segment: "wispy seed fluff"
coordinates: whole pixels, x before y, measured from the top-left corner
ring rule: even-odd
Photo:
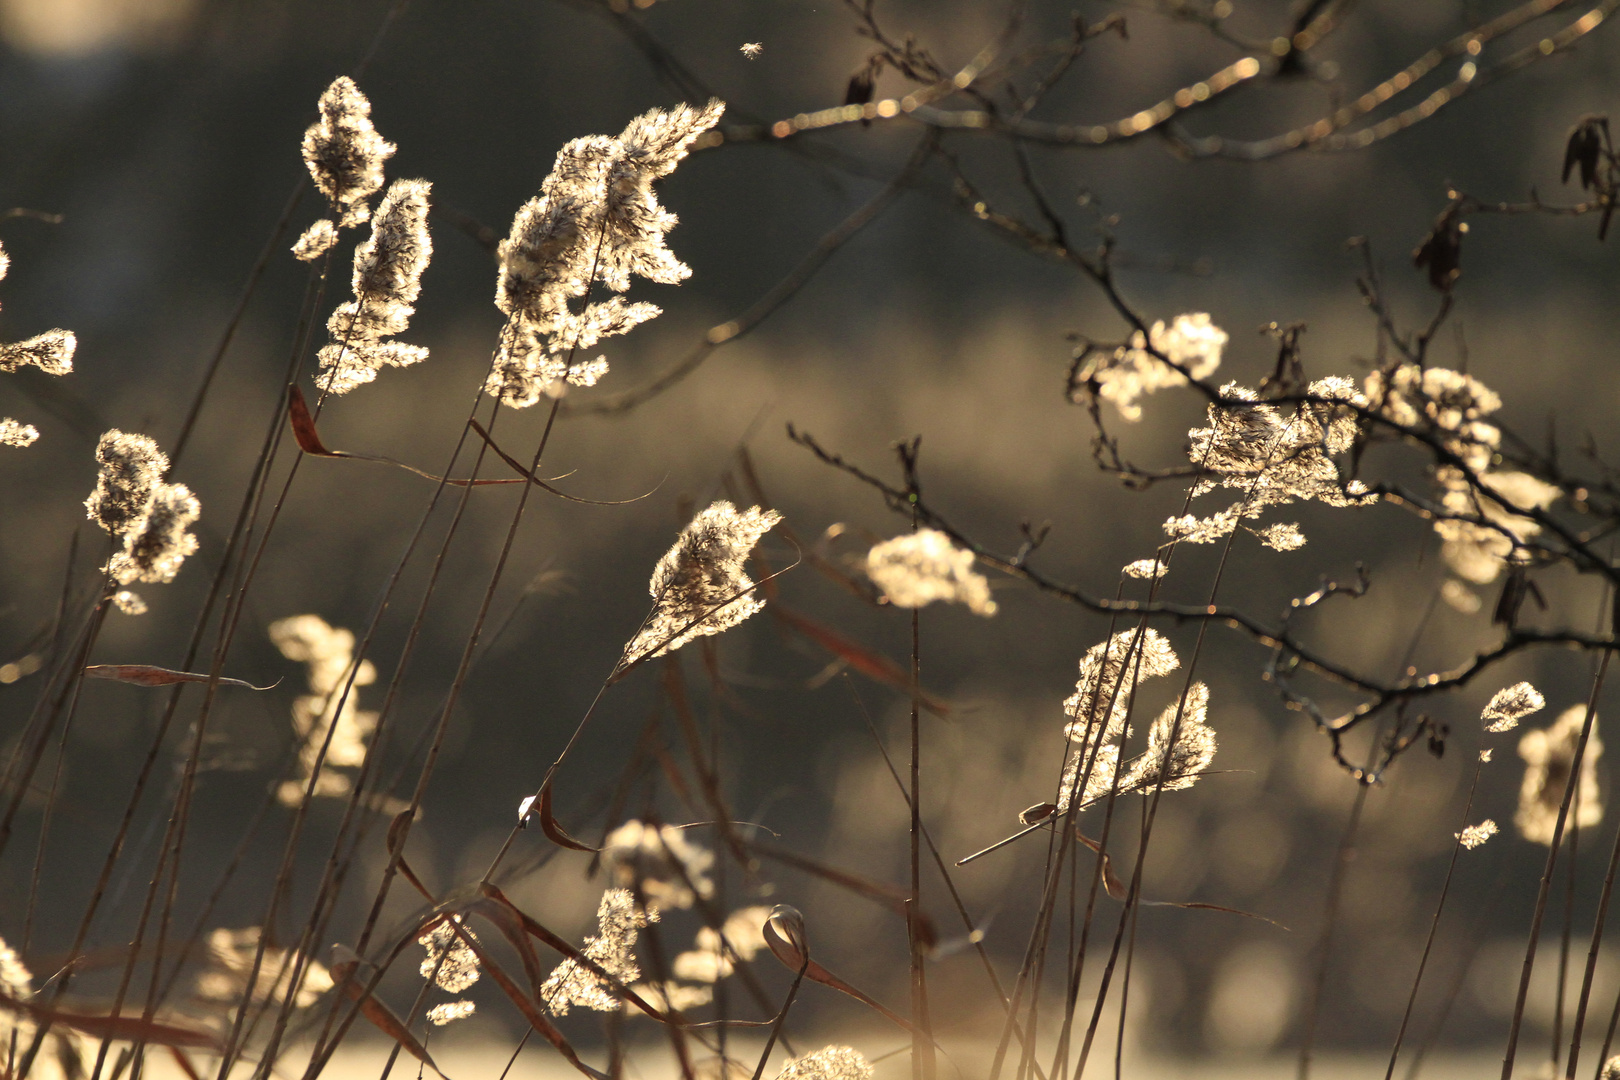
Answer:
[[[627,292],[633,275],[658,283],[677,284],[691,274],[666,246],[665,237],[678,218],[658,204],[652,181],[668,175],[687,154],[693,142],[718,122],[725,105],[713,100],[701,110],[684,104],[670,111],[654,109],[632,120],[618,137],[596,135],[571,140],[560,151],[537,196],[520,208],[498,252],[500,263],[495,304],[508,318],[486,390],[513,408],[533,405],[556,383],[591,386],[608,370],[605,359],[577,363],[575,355],[607,337],[623,334],[662,313],[654,304],[626,302],[616,295],[573,312],[569,304],[599,284],[614,293]]]
[[[338,238],[337,229],[330,219],[322,218],[313,223],[299,238],[291,250],[297,261],[312,262],[334,246]]]
[[[1147,751],[1135,761],[1120,786],[1124,790],[1134,790],[1146,794],[1161,785],[1165,791],[1190,788],[1212,761],[1217,749],[1216,733],[1206,722],[1209,696],[1207,685],[1195,681],[1189,688],[1183,702],[1172,702],[1151,725]],[[1175,734],[1173,746],[1171,742],[1172,730]]]
[[[1064,730],[1069,743],[1057,803],[1059,811],[1066,813],[1077,794],[1082,807],[1111,791],[1119,761],[1118,737],[1125,730],[1133,692],[1139,680],[1166,675],[1179,667],[1179,660],[1169,642],[1156,629],[1144,628],[1139,636],[1136,630],[1121,631],[1088,650],[1079,661],[1079,674],[1074,693],[1062,703],[1069,721]],[[1190,706],[1207,701],[1207,693],[1199,701],[1189,700]],[[1178,750],[1184,745],[1178,734]]]
[[[112,535],[122,535],[142,513],[169,467],[169,460],[149,437],[113,429],[105,433],[97,444],[96,457],[101,466],[96,488],[86,501],[88,516]]]
[[[420,291],[420,278],[431,258],[432,246],[427,224],[431,184],[424,180],[398,180],[389,187],[374,217],[371,237],[355,250],[352,283],[355,298],[337,308],[328,321],[331,342],[318,352],[321,371],[315,382],[321,390],[340,395],[375,379],[382,366],[405,367],[427,359],[428,349],[387,339],[406,330]]]
[[[1538,711],[1545,707],[1545,699],[1535,687],[1527,682],[1519,682],[1496,693],[1483,710],[1481,718],[1488,732],[1503,732],[1518,726],[1521,719]]]
[[[734,957],[750,962],[766,945],[762,929],[771,912],[768,906],[750,906],[731,913],[718,931],[708,926],[698,929],[695,940],[695,948],[676,956],[671,966],[672,973],[678,978],[692,982],[713,983],[729,976],[734,970]]]
[[[936,600],[961,603],[975,614],[988,617],[996,614],[997,606],[990,596],[989,583],[984,576],[973,571],[974,556],[972,552],[956,548],[945,533],[935,530],[921,530],[876,545],[868,551],[866,571],[891,604],[907,608],[920,608]]]
[[[0,937],[0,991],[14,1000],[26,1000],[32,996],[32,974],[15,951]]]
[[[314,182],[331,205],[339,227],[351,227],[365,222],[369,215],[368,198],[383,186],[383,164],[397,149],[378,134],[370,120],[370,102],[349,77],[340,75],[324,92],[318,102],[320,118],[306,130],[302,145],[303,156]]]
[[[0,418],[0,445],[4,445],[22,448],[30,445],[39,438],[39,431],[31,425],[25,425],[11,418]]]
[[[468,1000],[458,1000],[431,1007],[426,1014],[427,1020],[435,1026],[444,1026],[472,1015],[476,1009],[475,1002]]]
[[[1573,772],[1575,752],[1585,720],[1586,706],[1577,705],[1567,709],[1547,730],[1533,729],[1524,734],[1517,749],[1526,766],[1514,823],[1526,840],[1551,845],[1563,796]],[[1566,824],[1588,829],[1602,821],[1603,807],[1596,767],[1604,749],[1598,731],[1598,718],[1594,717],[1581,765],[1578,785]]]
[[[1472,850],[1484,844],[1500,830],[1493,819],[1486,819],[1476,825],[1468,826],[1461,832],[1453,835],[1464,848]]]
[[[777,1076],[777,1080],[872,1080],[876,1070],[861,1053],[850,1047],[830,1045],[811,1054],[790,1060]]]
[[[11,373],[24,366],[34,366],[50,375],[64,375],[72,371],[72,361],[76,346],[76,337],[69,331],[54,329],[30,339],[12,344],[0,344],[0,372]],[[25,449],[39,438],[38,429],[10,418],[0,418],[0,445]],[[0,280],[6,276],[10,264],[9,255],[0,246]]]
[[[0,372],[13,372],[24,366],[34,366],[49,375],[65,375],[72,371],[72,362],[76,347],[76,337],[70,330],[54,329],[20,342],[0,346]]]
[[[197,549],[197,539],[187,531],[200,515],[200,505],[186,486],[163,481],[170,462],[150,438],[113,429],[105,433],[98,442],[96,456],[101,465],[96,488],[85,502],[89,518],[125,544],[102,569],[121,584],[170,582],[185,559]]]
[[[482,974],[477,955],[461,935],[476,940],[471,930],[464,926],[459,916],[449,916],[419,937],[418,941],[427,952],[419,967],[419,973],[425,979],[433,979],[440,988],[451,993],[460,993],[476,983]]]
[[[198,540],[188,530],[200,517],[200,504],[185,485],[162,483],[157,486],[143,516],[136,521],[125,535],[125,548],[112,557],[105,569],[120,585],[139,583],[167,583],[173,580],[185,559],[197,550]]]
[[[624,664],[671,652],[700,637],[717,634],[738,624],[763,608],[765,602],[754,594],[754,583],[743,571],[747,559],[760,538],[783,518],[778,512],[754,507],[740,513],[732,503],[721,499],[700,513],[685,527],[673,547],[659,560],[648,587],[655,602],[654,610],[637,636],[626,646]]]
[[[1179,315],[1168,328],[1162,321],[1155,322],[1147,338],[1138,330],[1127,345],[1108,351],[1089,345],[1084,348],[1090,359],[1076,380],[1090,394],[1112,402],[1123,419],[1135,423],[1143,414],[1137,399],[1158,390],[1186,385],[1187,377],[1180,370],[1158,359],[1154,352],[1164,356],[1197,379],[1204,379],[1218,369],[1228,335],[1213,323],[1206,312]]]
[[[627,985],[640,978],[640,970],[635,957],[636,940],[639,931],[658,919],[658,910],[640,907],[627,889],[613,888],[603,893],[598,910],[599,934],[586,937],[582,953],[621,983]],[[605,1012],[616,1011],[620,1005],[620,995],[611,984],[572,958],[562,961],[550,974],[541,988],[541,999],[552,1014],[564,1015],[574,1006]]]

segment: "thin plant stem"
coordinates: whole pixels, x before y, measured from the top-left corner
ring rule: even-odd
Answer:
[[[1571,765],[1570,779],[1566,784],[1555,826],[1547,862],[1541,878],[1531,924],[1527,937],[1526,951],[1503,1060],[1502,1080],[1512,1080],[1513,1066],[1537,948],[1557,854],[1575,791],[1579,783],[1586,747],[1594,722],[1597,703],[1613,652],[1604,650],[1586,707],[1584,720]]]
[[[1432,949],[1460,854],[1463,849],[1460,832],[1454,844],[1440,895],[1437,902],[1409,995],[1391,1052],[1384,1080],[1392,1080],[1399,1055]],[[1466,799],[1460,829],[1467,829],[1484,761],[1479,758]]]

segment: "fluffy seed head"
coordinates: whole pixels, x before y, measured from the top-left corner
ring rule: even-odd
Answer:
[[[207,943],[207,968],[198,974],[195,985],[198,996],[211,1001],[235,1003],[247,1000],[259,1005],[268,1002],[279,1004],[286,1000],[295,966],[295,955],[291,949],[268,946],[264,948],[257,976],[250,992],[248,982],[262,934],[261,927],[249,927],[236,930],[221,928],[211,931]],[[328,968],[312,958],[306,958],[301,982],[292,1004],[300,1010],[314,1005],[334,984]]]
[[[25,425],[11,418],[0,418],[0,445],[24,448],[30,445],[39,438],[39,431],[31,425]]]
[[[323,218],[316,221],[303,232],[291,250],[295,258],[304,262],[311,262],[332,248],[336,243],[338,238],[337,229],[330,219]]]
[[[572,357],[602,337],[621,334],[660,313],[651,304],[627,304],[615,297],[574,312],[569,305],[599,284],[611,292],[626,292],[634,275],[665,284],[677,284],[691,273],[668,249],[664,240],[677,218],[658,204],[652,182],[668,174],[685,157],[692,143],[717,122],[725,106],[716,101],[701,109],[652,110],[633,120],[618,137],[595,135],[572,140],[560,150],[539,194],[518,210],[507,238],[498,247],[500,266],[494,303],[508,318],[486,391],[514,408],[530,406],[543,398],[549,385],[564,380],[578,386],[590,386],[606,369],[605,360],[579,370]]]
[[[777,1080],[872,1080],[876,1070],[861,1053],[848,1046],[831,1045],[812,1053],[789,1061],[777,1076]]]
[[[26,1000],[32,996],[32,975],[18,955],[4,940],[0,937],[0,991],[15,1000]],[[3,276],[3,264],[0,264],[0,276]]]
[[[1207,725],[1208,689],[1203,682],[1195,682],[1189,687],[1183,702],[1172,702],[1154,721],[1150,729],[1147,750],[1134,762],[1121,784],[1122,790],[1132,790],[1147,794],[1162,784],[1163,791],[1190,788],[1211,762],[1216,752],[1217,742],[1214,730]]]
[[[1155,351],[1199,380],[1211,375],[1219,366],[1228,335],[1212,323],[1208,313],[1191,313],[1178,316],[1170,326],[1158,320],[1146,338],[1138,331],[1129,344],[1110,351],[1088,345],[1081,358],[1090,357],[1075,381],[1095,397],[1110,401],[1124,420],[1135,422],[1141,418],[1140,397],[1160,390],[1185,385],[1188,379],[1181,371],[1157,358]]]
[[[642,908],[628,889],[616,888],[605,891],[599,903],[598,914],[599,934],[586,937],[583,953],[622,984],[629,985],[641,977],[634,953],[638,932],[659,917],[656,908]],[[553,970],[541,988],[541,1000],[554,1015],[564,1015],[574,1006],[605,1012],[617,1011],[621,997],[611,983],[571,958],[566,959]]]
[[[735,626],[763,608],[765,602],[754,594],[754,583],[743,571],[747,559],[760,538],[782,519],[779,513],[754,506],[740,513],[731,502],[720,500],[702,511],[685,527],[673,547],[658,561],[649,585],[655,603],[653,613],[637,636],[626,646],[624,664],[671,652],[702,636],[714,635]]]
[[[460,993],[477,982],[481,974],[478,957],[461,935],[476,940],[471,930],[464,926],[459,916],[449,916],[417,939],[425,947],[426,954],[419,967],[419,972],[424,979],[433,979],[440,988],[450,993]]]
[[[920,608],[936,600],[962,603],[976,614],[987,617],[995,614],[997,606],[990,596],[989,583],[984,576],[973,571],[974,556],[972,552],[956,548],[944,532],[930,529],[900,536],[876,545],[869,550],[866,562],[867,574],[881,589],[891,604],[907,608]]]
[[[366,201],[383,183],[383,164],[397,149],[378,135],[370,119],[370,103],[350,78],[340,75],[324,92],[318,102],[320,118],[306,130],[302,146],[303,158],[318,189],[327,197],[341,228],[362,224],[370,214]]]
[[[406,330],[420,291],[420,279],[431,258],[432,246],[427,224],[431,184],[422,180],[399,180],[390,186],[373,219],[371,236],[355,250],[352,280],[354,299],[338,307],[328,321],[331,342],[318,351],[321,370],[315,384],[326,393],[343,394],[375,379],[381,367],[404,367],[424,361],[429,354],[426,348],[384,339]]]
[[[120,584],[147,583],[166,583],[172,581],[186,558],[197,550],[197,537],[186,530],[200,517],[200,504],[185,485],[158,483],[143,514],[124,532],[125,545],[123,550],[115,554],[104,569]]]
[[[53,329],[24,341],[0,346],[0,372],[13,372],[23,366],[35,366],[47,374],[60,376],[71,372],[73,359],[76,349],[76,336],[69,330]]]
[[[89,517],[114,536],[123,535],[142,516],[170,463],[151,438],[114,429],[105,433],[98,442],[96,457],[101,466],[96,488],[85,503]]]
[[[1536,688],[1527,682],[1519,682],[1496,693],[1484,708],[1481,718],[1488,732],[1503,732],[1516,727],[1521,719],[1538,711],[1545,707],[1545,699]]]
[[[431,1024],[441,1027],[465,1018],[473,1014],[476,1007],[475,1002],[468,1000],[457,1000],[432,1007],[427,1012],[426,1017]]]
[[[1548,845],[1552,843],[1564,792],[1574,772],[1574,757],[1585,720],[1586,706],[1576,705],[1568,709],[1547,729],[1532,729],[1522,736],[1517,750],[1526,766],[1514,823],[1526,840]],[[1596,764],[1604,751],[1598,732],[1598,720],[1595,716],[1583,757],[1576,791],[1566,826],[1576,824],[1585,829],[1602,821],[1603,809]]]

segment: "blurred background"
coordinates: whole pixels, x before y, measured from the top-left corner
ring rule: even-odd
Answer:
[[[644,47],[666,49],[744,125],[837,105],[873,47],[834,0],[673,0],[620,13],[582,0],[410,0],[379,38],[390,5],[257,0],[0,0],[0,205],[62,215],[0,220],[12,272],[0,286],[5,341],[65,326],[80,339],[72,376],[0,378],[0,413],[40,427],[40,443],[0,458],[0,740],[16,740],[38,690],[33,660],[56,610],[75,530],[82,591],[106,541],[83,519],[99,432],[117,426],[171,445],[248,274],[304,169],[297,148],[322,90],[376,44],[361,83],[381,135],[399,145],[387,175],[433,181],[435,254],[408,339],[432,355],[328,405],[320,424],[327,445],[443,467],[502,325],[479,223],[501,236],[564,142],[682,99]],[[922,483],[931,503],[993,548],[1016,551],[1022,522],[1052,524],[1036,565],[1095,594],[1112,594],[1122,564],[1151,555],[1184,490],[1127,491],[1093,465],[1090,422],[1062,393],[1075,335],[1117,341],[1126,329],[1092,285],[973,221],[932,166],[757,330],[722,348],[670,391],[621,416],[567,415],[552,438],[545,468],[576,495],[641,501],[606,508],[547,500],[530,506],[412,843],[412,863],[440,891],[477,878],[646,611],[648,574],[695,504],[748,490],[725,481],[745,445],[771,503],[805,542],[843,522],[842,554],[907,527],[876,496],[787,441],[787,421],[871,471],[898,479],[892,443],[920,434]],[[1421,327],[1437,298],[1409,258],[1454,187],[1486,199],[1577,200],[1558,177],[1568,128],[1620,92],[1615,30],[1607,28],[1367,150],[1248,163],[1180,160],[1154,137],[1108,148],[1030,148],[1033,169],[1079,245],[1115,237],[1121,292],[1149,319],[1202,310],[1231,335],[1222,375],[1253,386],[1276,360],[1265,324],[1303,321],[1306,373],[1363,376],[1379,342],[1354,283],[1364,236],[1399,319]],[[1215,629],[1199,661],[1220,743],[1213,776],[1163,801],[1143,895],[1237,907],[1280,923],[1164,906],[1141,911],[1127,1040],[1153,1058],[1265,1056],[1297,1043],[1338,845],[1357,790],[1319,736],[1260,679],[1267,651]],[[861,715],[903,756],[907,701],[891,687],[827,668],[832,657],[762,615],[715,641],[722,694],[692,654],[685,661],[703,724],[720,730],[722,778],[737,816],[780,833],[780,845],[882,882],[905,882],[907,810]],[[277,689],[220,697],[182,881],[182,920],[192,917],[285,764],[303,670],[276,652],[263,628],[306,611],[360,632],[433,489],[420,477],[363,462],[306,459],[264,558],[226,674]],[[904,120],[700,149],[661,188],[681,222],[669,244],[694,272],[682,287],[636,285],[664,317],[606,346],[612,373],[569,406],[646,384],[758,299],[903,166],[919,130]],[[1107,621],[1001,578],[993,620],[935,607],[922,615],[922,680],[949,713],[925,719],[923,815],[948,860],[1015,830],[1020,809],[1051,797],[1077,657],[1107,634]],[[1614,453],[1616,259],[1591,220],[1533,216],[1478,218],[1466,240],[1456,310],[1434,353],[1502,393],[1504,421],[1533,440]],[[1333,944],[1318,1044],[1348,1054],[1387,1047],[1401,1014],[1481,745],[1477,712],[1497,688],[1527,677],[1547,694],[1546,722],[1587,694],[1588,660],[1559,652],[1519,660],[1431,710],[1454,731],[1442,758],[1415,748],[1368,795]],[[1287,555],[1240,542],[1220,595],[1271,622],[1294,597],[1365,564],[1372,588],[1300,619],[1311,641],[1373,677],[1454,664],[1493,639],[1488,613],[1430,607],[1444,573],[1427,525],[1391,505],[1352,511],[1299,510],[1309,545]],[[284,250],[321,209],[303,201],[254,295],[174,478],[201,498],[200,551],[172,585],[143,588],[149,614],[110,617],[95,660],[176,666],[281,388],[308,272]],[[1471,820],[1494,816],[1506,834],[1462,857],[1411,1038],[1427,1039],[1450,987],[1461,986],[1436,1045],[1495,1046],[1505,1032],[1544,850],[1511,834],[1521,769],[1508,736],[1484,771]],[[161,692],[90,683],[67,744],[30,955],[38,974],[69,942],[159,715]],[[1313,118],[1508,5],[1490,0],[1365,0],[1323,50],[1320,78],[1265,78],[1188,122],[1196,133],[1260,138]],[[1091,124],[1124,117],[1245,54],[1153,5],[1084,4],[1087,20],[1122,11],[1129,33],[1096,38],[1035,116]],[[397,711],[403,730],[386,768],[416,772],[408,752],[437,716],[517,495],[510,486],[474,492]],[[890,911],[786,867],[764,862],[752,896],[732,872],[734,901],[796,904],[827,966],[898,1008],[906,996],[904,925]],[[600,836],[607,797],[661,693],[655,670],[615,686],[558,785],[559,814],[579,836]],[[1005,978],[1016,969],[1036,904],[1045,842],[1036,836],[956,871],[956,882]],[[589,859],[525,833],[508,893],[559,931],[588,933],[603,881],[582,876]],[[1001,32],[1001,3],[883,0],[877,16],[955,71]],[[865,605],[804,565],[780,579],[781,603],[900,661],[910,648],[906,615]],[[930,964],[936,1019],[963,1039],[994,1036],[999,1010],[971,950]],[[168,809],[157,794],[145,802],[90,944],[128,939]],[[1191,394],[1160,393],[1134,426],[1108,419],[1138,465],[1175,466],[1201,413]],[[944,143],[999,208],[1037,221],[1006,141],[960,132]],[[220,905],[217,926],[255,924],[285,835],[287,812],[275,810]],[[795,1022],[882,1050],[904,1042],[847,1000],[817,990]],[[44,796],[29,805],[0,876],[0,935],[17,936]],[[1581,841],[1574,955],[1582,958],[1614,815]],[[1600,598],[1575,579],[1547,581],[1546,625],[1590,627]],[[1252,39],[1288,32],[1290,4],[1236,0],[1227,27]],[[1553,953],[1543,953],[1523,1062],[1538,1067],[1552,1021]],[[1167,598],[1204,603],[1217,552],[1189,550],[1165,584]],[[378,837],[332,933],[352,934],[387,855]],[[310,891],[341,807],[321,805],[294,889]],[[414,592],[383,622],[373,655],[386,680],[403,644]],[[493,997],[456,1040],[515,1037],[521,1021]],[[1023,33],[1030,42],[1064,37],[1071,5],[1035,1]],[[696,820],[646,774],[626,810]],[[545,418],[537,409],[502,416],[502,442],[521,457]],[[1596,1007],[1604,1019],[1620,983],[1620,954],[1605,946]],[[934,875],[927,906],[949,936],[962,932]],[[1390,449],[1369,463],[1413,480],[1420,466]],[[1163,626],[1185,660],[1197,628]],[[1142,706],[1156,713],[1173,691],[1149,683]],[[794,552],[774,533],[763,548],[781,566]],[[669,720],[656,738],[685,754]],[[889,71],[877,97],[908,88]]]

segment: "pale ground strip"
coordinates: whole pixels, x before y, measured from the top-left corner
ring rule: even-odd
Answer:
[[[1290,1080],[1297,1075],[1297,1057],[1280,1055],[1262,1058],[1217,1056],[1198,1060],[1127,1055],[1123,1072],[1124,1080]],[[486,1045],[429,1049],[450,1080],[498,1080],[511,1055],[511,1046]],[[345,1045],[322,1075],[333,1080],[380,1080],[391,1043],[369,1040]],[[1449,1052],[1428,1056],[1420,1074],[1423,1080],[1469,1080],[1500,1075],[1500,1052],[1465,1054]],[[1314,1059],[1311,1075],[1315,1080],[1374,1080],[1384,1074],[1387,1056],[1321,1054]],[[507,1074],[508,1080],[568,1080],[581,1076],[546,1047],[529,1045]],[[627,1080],[672,1080],[680,1076],[666,1046],[648,1046],[630,1055],[634,1065],[626,1069]],[[986,1046],[982,1061],[975,1055],[952,1054],[959,1073],[942,1059],[939,1075],[957,1080],[987,1075],[992,1047]],[[403,1053],[390,1075],[391,1080],[433,1080],[433,1074]],[[911,1074],[904,1053],[877,1063],[877,1080],[901,1080]],[[153,1055],[146,1073],[153,1080],[185,1080],[165,1055]],[[1095,1058],[1085,1074],[1089,1078],[1113,1077],[1112,1053]],[[733,1056],[751,1065],[757,1061],[758,1045],[750,1041],[734,1045]],[[1514,1075],[1527,1078],[1536,1076],[1544,1063],[1539,1053],[1522,1062]],[[303,1071],[290,1065],[297,1055],[288,1055],[278,1075],[295,1076]],[[775,1059],[765,1073],[767,1080],[781,1067]],[[1404,1077],[1408,1063],[1404,1059],[1396,1072]],[[599,1064],[598,1055],[583,1053],[587,1060]],[[874,1045],[864,1049],[880,1053]]]

